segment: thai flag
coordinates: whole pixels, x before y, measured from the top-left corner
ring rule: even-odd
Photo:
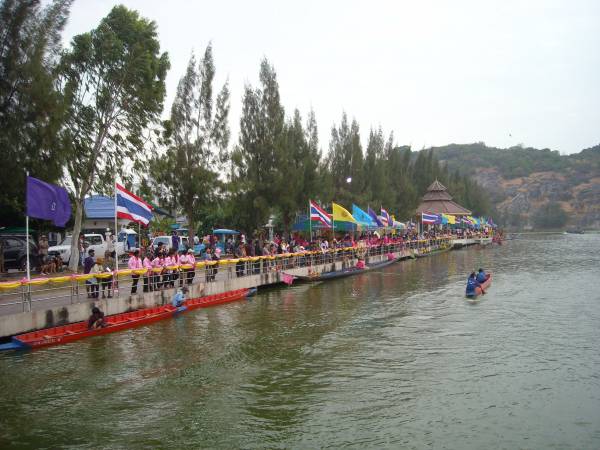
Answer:
[[[320,221],[324,226],[328,228],[332,228],[333,224],[331,215],[330,215],[315,202],[309,199],[310,219],[311,221],[315,220],[316,221]]]
[[[433,224],[440,223],[440,220],[437,214],[430,214],[422,213],[422,223],[425,224]]]
[[[388,212],[385,209],[381,208],[381,214],[384,220],[384,225],[389,227],[393,226],[393,221],[390,216]]]
[[[152,212],[153,207],[137,196],[127,190],[122,186],[118,184],[115,184],[115,188],[117,208],[117,217],[127,219],[141,224],[147,226],[153,216]]]

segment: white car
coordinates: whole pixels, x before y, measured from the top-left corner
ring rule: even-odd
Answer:
[[[107,248],[107,244],[102,234],[84,234],[84,241],[87,245],[86,250],[86,256],[90,249],[94,250],[96,256],[103,256]],[[71,250],[72,236],[66,236],[59,245],[49,247],[48,254],[52,256],[59,254],[64,263],[68,265],[71,254]],[[123,242],[117,242],[116,249],[117,257],[121,256],[124,252],[123,246]]]
[[[158,236],[152,239],[152,246],[155,251],[157,248],[159,243],[162,243],[169,250],[172,246],[172,241],[171,236],[164,235],[162,236]],[[180,240],[179,248],[175,250],[184,250],[188,245],[188,236],[179,236]]]

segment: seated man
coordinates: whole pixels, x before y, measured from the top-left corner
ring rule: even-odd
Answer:
[[[481,287],[481,284],[477,281],[477,277],[475,273],[476,272],[472,272],[469,277],[467,281],[466,291],[466,295],[475,295],[476,293],[477,288],[481,289],[482,294],[486,294],[485,293]]]
[[[55,268],[56,271],[58,272],[62,272],[63,270],[63,261],[60,255],[57,254],[54,258]]]
[[[482,283],[486,281],[487,279],[487,275],[481,267],[478,271],[477,277],[477,281],[480,283]]]
[[[182,307],[185,301],[185,297],[188,292],[188,288],[186,287],[182,287],[184,288],[179,289],[173,297],[172,301],[172,305],[177,308]]]
[[[107,324],[104,317],[104,313],[97,307],[92,307],[92,313],[88,321],[88,329],[93,329],[102,328],[107,326]]]

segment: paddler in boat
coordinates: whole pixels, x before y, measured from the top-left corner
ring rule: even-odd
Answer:
[[[94,329],[103,328],[107,326],[107,324],[104,317],[104,313],[97,307],[92,307],[92,313],[88,320],[88,329]]]
[[[183,287],[180,289],[178,289],[172,300],[172,305],[177,308],[178,308],[184,305],[186,294],[188,293],[188,289],[187,287]]]
[[[480,283],[484,283],[487,279],[488,276],[482,268],[479,268],[477,276],[477,281]]]
[[[477,281],[477,276],[475,272],[472,272],[469,277],[467,281],[466,291],[466,295],[474,295],[476,292],[476,288],[480,288],[482,292],[482,294],[485,294],[485,292],[481,286],[481,285],[482,284]]]

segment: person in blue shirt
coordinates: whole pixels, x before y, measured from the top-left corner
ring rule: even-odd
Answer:
[[[172,231],[171,242],[171,248],[177,251],[179,250],[180,238],[175,230]]]
[[[477,281],[477,277],[475,273],[476,272],[472,272],[469,277],[467,281],[466,291],[466,295],[475,295],[477,290],[475,289],[480,288],[482,292],[482,294],[485,294],[484,290],[481,288],[481,284]]]
[[[477,281],[480,283],[482,283],[486,281],[487,279],[487,275],[483,269],[481,267],[478,271],[477,277]]]
[[[184,287],[179,290],[176,293],[173,297],[172,301],[172,305],[177,308],[183,306],[188,289],[187,287]]]

